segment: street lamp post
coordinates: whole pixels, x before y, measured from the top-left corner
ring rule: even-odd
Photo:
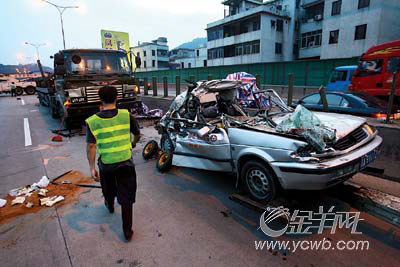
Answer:
[[[36,51],[37,60],[38,60],[40,59],[39,54],[39,49],[41,46],[45,46],[47,44],[45,43],[41,44],[37,44],[26,42],[25,43],[26,45],[30,45],[34,47],[35,47]]]
[[[61,27],[62,30],[63,44],[64,49],[66,49],[65,40],[64,30],[63,23],[63,18],[62,16],[65,11],[66,10],[72,8],[79,8],[79,6],[60,6],[50,2],[46,0],[41,0],[41,1],[49,4],[55,7],[58,11],[60,15]]]

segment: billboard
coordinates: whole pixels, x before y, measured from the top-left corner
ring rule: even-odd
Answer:
[[[101,34],[102,48],[116,50],[123,50],[127,52],[129,57],[130,46],[129,41],[129,34],[124,32],[120,32],[104,30],[101,30]]]

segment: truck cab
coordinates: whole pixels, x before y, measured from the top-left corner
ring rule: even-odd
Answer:
[[[53,117],[62,117],[69,128],[77,123],[82,124],[85,119],[98,112],[101,104],[98,94],[98,90],[104,86],[111,86],[116,88],[118,92],[117,103],[117,107],[130,110],[138,104],[136,100],[138,91],[138,87],[135,84],[135,80],[132,74],[131,67],[126,52],[113,50],[99,49],[70,49],[60,51],[54,55],[54,74],[49,84],[53,85],[46,88],[47,90],[38,89],[39,98],[41,103],[47,104],[50,108]]]
[[[327,90],[330,91],[340,91],[345,92],[343,91],[348,91],[349,85],[354,72],[357,68],[357,66],[353,65],[355,66],[344,66],[336,67],[334,71],[332,72],[327,86]]]
[[[361,56],[359,64],[351,80],[350,91],[362,92],[372,96],[376,96],[382,98],[388,98],[390,94],[393,78],[393,72],[389,67],[400,60],[400,40],[371,47],[366,53]],[[397,79],[395,95],[398,99],[400,96],[400,79]]]

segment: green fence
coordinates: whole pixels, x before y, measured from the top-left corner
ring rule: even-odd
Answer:
[[[335,67],[349,65],[356,65],[358,61],[358,58],[349,58],[345,59],[315,60],[269,63],[263,63],[208,67],[184,69],[142,72],[135,73],[135,76],[139,78],[147,78],[151,81],[152,77],[156,77],[158,83],[162,83],[163,76],[168,78],[168,83],[175,83],[176,76],[180,76],[182,80],[187,79],[191,76],[195,76],[195,81],[200,80],[207,80],[208,76],[211,75],[212,79],[219,79],[226,78],[227,75],[236,72],[247,72],[255,75],[260,75],[261,81],[262,84],[277,85],[284,85],[288,83],[288,74],[293,73],[295,77],[294,84],[296,86],[319,86],[322,84],[326,85],[327,82],[332,71]]]

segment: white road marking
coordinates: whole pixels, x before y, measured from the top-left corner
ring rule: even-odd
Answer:
[[[25,105],[25,102],[22,98],[21,101],[22,105]]]
[[[29,124],[28,118],[24,118],[24,126],[25,142],[25,146],[31,146],[32,144],[30,129]]]

